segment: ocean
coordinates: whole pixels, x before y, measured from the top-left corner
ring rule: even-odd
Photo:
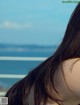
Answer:
[[[24,47],[25,46],[15,46],[11,45],[13,46],[7,45],[1,45],[0,48],[0,57],[47,57],[47,58],[51,56],[55,51],[57,48],[57,46],[56,45],[52,46],[45,46],[47,47],[42,46],[28,45]],[[20,75],[19,74],[23,75],[27,75],[29,71],[34,69],[34,68],[43,62],[44,61],[19,61],[13,60],[15,61],[10,60],[12,61],[8,60],[9,61],[5,60],[0,60],[0,74],[16,74]],[[17,79],[11,78],[13,79],[9,78],[0,78],[0,87],[6,89],[6,88],[10,88],[13,84],[19,81],[21,79]]]

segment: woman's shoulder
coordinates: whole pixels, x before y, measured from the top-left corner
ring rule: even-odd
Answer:
[[[63,63],[64,65],[71,64],[76,61],[80,61],[80,58],[70,58],[68,59],[63,61]]]
[[[80,58],[70,58],[72,59],[68,59],[62,62],[64,73],[68,73],[72,75],[75,70],[75,76],[77,72],[80,74]]]
[[[72,58],[74,59],[69,59],[64,61],[63,64],[63,68],[65,68],[64,71],[65,77],[68,85],[71,91],[76,95],[80,97],[80,58]]]
[[[72,59],[68,59],[64,61],[63,61],[62,65],[63,63],[63,67],[64,73],[66,77],[72,79],[70,78],[75,78],[75,76],[77,80],[77,77],[79,80],[80,78],[79,79],[78,76],[80,77],[80,58],[70,58]]]
[[[62,63],[64,71],[65,72],[70,72],[70,70],[71,68],[69,67],[74,67],[72,68],[76,69],[80,68],[80,58],[69,58],[71,59],[64,60]]]
[[[29,105],[34,105],[34,86],[32,86],[32,87],[29,94],[27,98],[27,103],[28,101]],[[47,105],[59,105],[57,103],[53,102],[50,100],[48,100],[46,104]],[[43,105],[43,103],[42,101],[40,105]]]

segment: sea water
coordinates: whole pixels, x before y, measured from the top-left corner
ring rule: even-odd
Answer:
[[[33,70],[36,66],[40,65],[43,61],[19,61],[13,60],[15,61],[10,60],[12,61],[8,60],[9,61],[5,60],[0,60],[0,74],[16,74],[20,75],[18,74],[22,75],[26,75],[30,72],[29,71]],[[11,57],[45,57],[47,58],[53,54],[55,50],[55,48],[49,49],[50,48],[45,49],[47,48],[43,49],[45,48],[41,49],[37,48],[35,51],[34,48],[31,52],[31,50],[25,50],[21,51],[23,50],[18,50],[16,51],[8,49],[6,50],[4,49],[0,50],[0,56],[3,57],[3,56],[6,57],[4,56]],[[4,88],[9,88],[15,83],[21,79],[15,79],[17,78],[13,79],[15,78],[10,79],[12,78],[0,78],[0,86]]]

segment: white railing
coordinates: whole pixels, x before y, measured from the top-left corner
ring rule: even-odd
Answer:
[[[7,60],[14,61],[12,60],[21,61],[43,61],[47,59],[46,57],[8,57],[4,56],[6,57],[0,57],[0,62],[2,60],[7,61],[5,60],[9,61]],[[27,75],[22,75],[14,74],[16,75],[10,74],[0,74],[0,78],[23,78]],[[0,92],[0,96],[4,96],[6,93],[7,92]]]
[[[0,57],[0,60],[11,60],[14,61],[12,60],[23,61],[42,61],[48,59],[45,57],[8,57],[4,56],[6,57]]]
[[[5,96],[6,92],[0,92],[0,96]]]
[[[0,78],[23,78],[27,75],[20,75],[14,74],[16,75],[10,74],[0,74]]]

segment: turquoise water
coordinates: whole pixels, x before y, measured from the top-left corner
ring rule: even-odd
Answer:
[[[37,66],[42,62],[39,61],[0,61],[0,74],[22,74],[27,75],[29,71],[36,67]],[[5,87],[9,87],[17,81],[21,79],[0,79],[0,85],[4,86]]]
[[[42,64],[40,63],[44,61],[0,61],[0,74],[22,74],[27,75],[29,71],[33,69],[40,64]],[[30,51],[32,50],[24,51],[14,51],[4,50],[6,51],[0,50],[0,56],[8,56],[9,58],[9,56],[24,57],[47,57],[51,56],[54,52],[55,51],[54,48],[45,50],[44,49],[40,49],[40,51],[38,47],[38,50],[34,50]],[[9,79],[5,78],[7,79],[1,79],[0,77],[0,86],[4,87],[5,88],[9,88],[16,82],[20,80],[21,79]]]

